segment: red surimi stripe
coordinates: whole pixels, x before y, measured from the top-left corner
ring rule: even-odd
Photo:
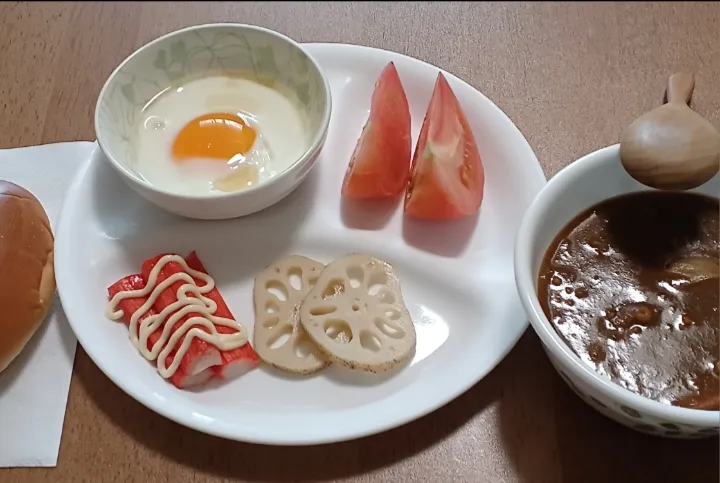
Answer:
[[[141,274],[136,274],[122,278],[108,288],[108,293],[110,300],[118,293],[122,291],[128,291],[139,290],[145,287],[145,280]],[[135,297],[121,300],[118,305],[119,309],[123,310],[123,315],[122,319],[125,324],[129,325],[131,316],[149,299],[146,297]],[[171,383],[179,388],[190,387],[187,383],[191,377],[184,373],[179,368],[170,378]],[[147,349],[151,350],[153,345],[160,339],[161,327],[148,337]],[[138,324],[146,318],[157,313],[153,306],[146,313],[139,318]],[[172,355],[165,360],[167,365],[172,364]],[[192,357],[188,352],[184,358]],[[188,361],[187,365],[193,361]]]
[[[138,290],[144,288],[145,282],[141,274],[131,275],[119,280],[108,288],[108,294],[110,299],[120,292]],[[137,297],[135,298],[127,298],[120,301],[117,307],[123,311],[122,321],[129,326],[131,316],[147,301],[147,297]],[[160,339],[159,331],[155,331],[148,339],[147,348],[149,351],[155,343]],[[157,313],[152,306],[148,311],[139,318],[138,324],[148,317]]]
[[[193,338],[189,348],[178,367],[178,371],[183,374],[194,375],[208,367],[221,363],[220,351],[214,346],[198,338]],[[160,294],[154,304],[155,310],[159,313],[165,308],[177,301],[177,291],[187,282],[179,281],[174,283]],[[163,266],[158,275],[157,280],[158,284],[177,273],[184,273],[183,267],[176,262],[169,262]],[[142,276],[147,280],[153,268],[165,254],[146,260],[142,265]],[[190,313],[176,322],[173,330],[178,328],[195,314]],[[199,325],[194,325],[204,331],[208,332],[206,327]],[[170,356],[174,356],[174,351]]]
[[[233,350],[225,351],[221,351],[222,364],[211,368],[215,373],[216,377],[227,379],[238,376],[257,366],[260,362],[260,358],[254,350],[249,342],[243,345],[243,346]],[[212,290],[204,295],[213,300],[217,305],[215,316],[236,320],[233,315],[216,286]],[[195,251],[192,251],[185,259],[189,268],[207,274],[209,274]],[[235,333],[235,329],[226,326],[216,325],[217,332],[226,334]],[[195,280],[198,285],[202,285],[202,281]]]

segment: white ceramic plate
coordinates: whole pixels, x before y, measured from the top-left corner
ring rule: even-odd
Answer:
[[[512,348],[528,324],[514,282],[512,248],[521,217],[546,180],[534,154],[519,130],[490,100],[456,77],[445,74],[469,117],[486,170],[485,199],[478,219],[446,223],[405,221],[399,204],[392,211],[343,206],[340,197],[341,182],[350,156],[367,115],[371,93],[381,69],[391,60],[396,63],[410,102],[414,138],[418,134],[438,71],[436,67],[399,54],[359,46],[312,44],[308,48],[328,74],[333,96],[333,111],[328,141],[312,173],[299,189],[274,207],[247,218],[215,222],[187,220],[162,212],[128,190],[97,149],[81,169],[67,197],[56,234],[56,270],[62,304],[81,345],[101,370],[128,394],[156,412],[196,430],[231,439],[268,444],[316,444],[346,440],[380,432],[416,419],[454,399],[486,375]],[[194,391],[179,391],[167,382],[131,347],[125,325],[105,320],[106,287],[122,277],[137,272],[143,260],[161,252],[187,253],[197,250],[237,319],[253,330],[252,285],[255,274],[278,257],[296,252],[326,262],[349,252],[366,252],[393,263],[400,274],[404,296],[417,327],[417,350],[412,364],[388,377],[372,377],[332,368],[313,377],[292,378],[262,367],[228,383]]]

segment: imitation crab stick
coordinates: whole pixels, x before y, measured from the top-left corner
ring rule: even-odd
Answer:
[[[215,346],[198,338],[193,338],[187,352],[180,362],[178,371],[187,376],[199,375],[208,368],[222,363],[220,352]],[[154,308],[158,313],[178,301],[177,292],[186,282],[179,280],[168,287],[159,295],[154,304]],[[171,261],[163,266],[158,275],[157,280],[158,284],[175,274],[185,272],[182,266],[176,262]],[[142,274],[145,280],[149,278],[151,271],[165,254],[146,260],[142,265]],[[177,321],[172,328],[171,333],[179,328],[192,317],[194,313],[188,313]],[[208,332],[207,328],[201,325],[193,325],[204,332]]]
[[[194,385],[203,384],[213,377],[213,371],[206,369],[197,374],[187,374],[179,369],[170,377],[170,381],[178,388],[186,388]],[[142,275],[137,274],[128,276],[116,282],[108,288],[108,294],[110,299],[120,292],[127,291],[141,290],[145,287],[146,283]],[[119,302],[118,307],[123,311],[123,315],[122,319],[125,324],[129,324],[131,316],[147,302],[147,297],[134,297],[123,299]],[[160,338],[160,331],[158,330],[150,334],[148,338],[147,349],[150,350],[157,342]],[[146,313],[141,316],[139,322],[158,313],[151,307]],[[192,361],[188,359],[187,363],[181,365],[188,366],[192,364]],[[170,365],[172,357],[167,357],[167,364]],[[185,358],[193,357],[189,351],[185,356]]]
[[[249,342],[238,348],[220,352],[222,363],[211,368],[214,372],[216,377],[223,379],[230,379],[240,376],[255,367],[260,363],[260,358],[252,347]],[[204,295],[213,300],[217,305],[215,315],[225,318],[235,320],[230,310],[218,289],[215,287]],[[194,250],[185,259],[189,268],[207,274],[209,274]],[[218,332],[226,334],[236,332],[236,330],[230,327],[218,325],[216,327]]]

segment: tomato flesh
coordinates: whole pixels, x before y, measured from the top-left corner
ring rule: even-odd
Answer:
[[[348,198],[361,199],[379,199],[395,197],[404,192],[408,182],[412,149],[410,112],[406,94],[394,64],[390,62],[383,70],[376,84],[371,100],[370,114],[354,150],[344,177],[342,188],[342,195]]]
[[[444,76],[439,72],[412,160],[410,179],[405,198],[404,209],[406,216],[435,220],[452,220],[477,213],[482,202],[484,190],[484,171],[476,142],[469,124],[460,104]]]

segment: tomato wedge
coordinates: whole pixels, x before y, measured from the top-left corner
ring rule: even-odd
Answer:
[[[383,70],[376,84],[371,100],[370,114],[356,145],[345,174],[342,189],[342,196],[357,199],[378,199],[395,197],[404,191],[408,182],[412,150],[411,129],[411,121],[407,97],[394,63],[390,62]]]
[[[404,211],[407,216],[435,220],[452,220],[477,213],[482,202],[484,190],[484,170],[474,136],[460,104],[444,76],[439,72],[425,117],[413,157],[409,185],[405,196]]]

